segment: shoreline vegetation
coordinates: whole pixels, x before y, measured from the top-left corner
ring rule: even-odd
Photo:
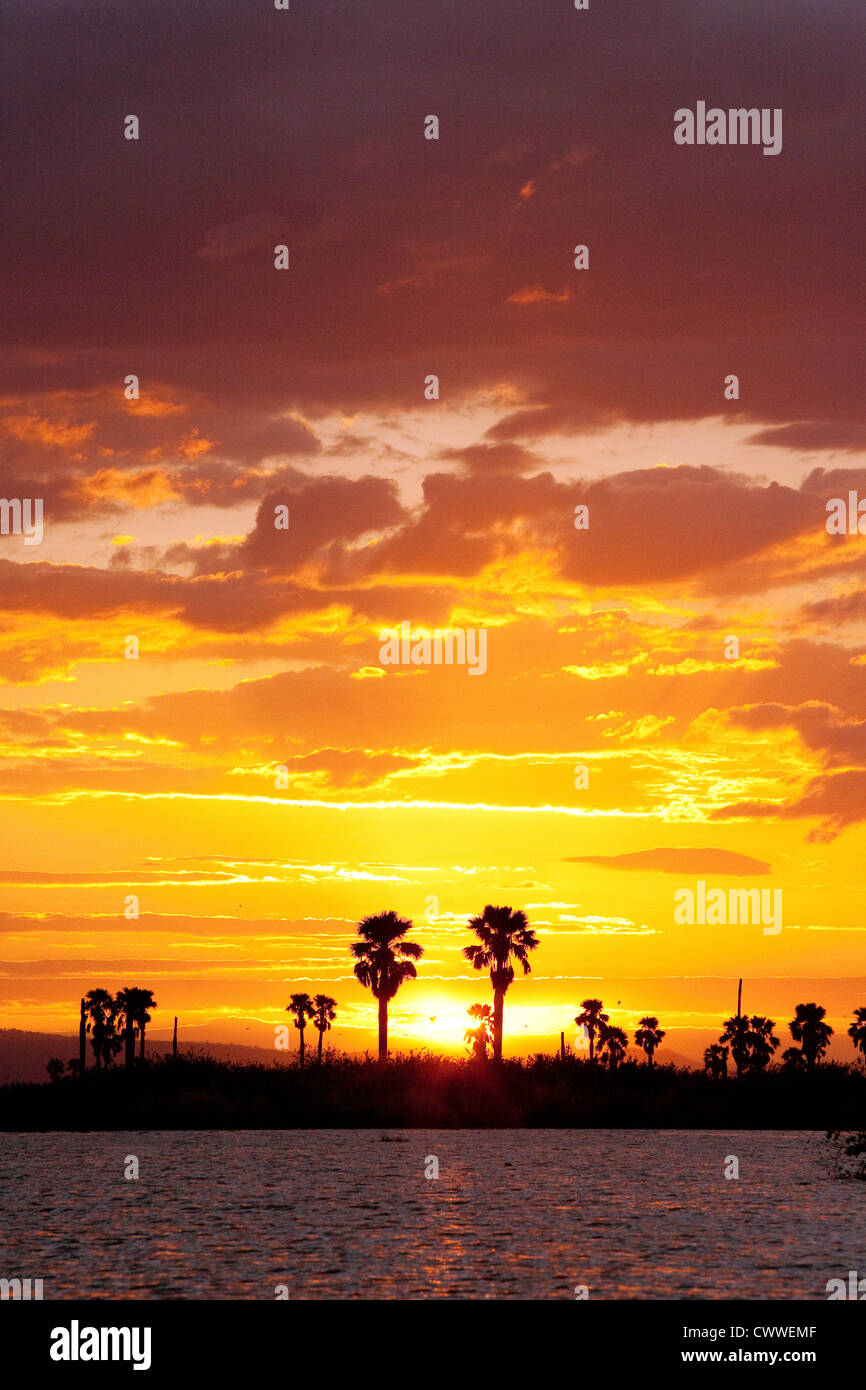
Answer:
[[[0,1087],[0,1131],[70,1131],[314,1128],[608,1128],[861,1130],[866,1112],[866,1070],[833,1062],[819,1065],[812,1074],[778,1067],[721,1081],[706,1071],[626,1060],[613,1070],[583,1058],[540,1055],[521,1060],[450,1058],[425,1052],[393,1055],[387,1063],[330,1052],[322,1063],[306,1067],[227,1063],[205,1056],[181,1054],[138,1063],[128,1072],[118,1067],[63,1077],[52,1083],[10,1083]]]
[[[467,923],[475,938],[461,953],[474,970],[489,973],[493,1004],[473,1003],[467,1008],[466,1059],[437,1055],[427,1050],[393,1055],[388,1048],[388,1010],[401,985],[416,979],[424,948],[407,938],[414,924],[391,910],[364,917],[349,950],[357,980],[377,1001],[378,1051],[376,1060],[324,1049],[324,1040],[339,1017],[338,1001],[329,995],[294,992],[285,1008],[298,1034],[297,1065],[223,1062],[209,1056],[179,1052],[175,1016],[172,1055],[156,1060],[146,1056],[145,1032],[157,1002],[151,990],[129,986],[113,995],[103,987],[92,989],[80,1000],[79,1055],[67,1062],[53,1057],[46,1066],[50,1083],[18,1082],[0,1086],[0,1130],[79,1130],[362,1127],[475,1128],[552,1127],[820,1129],[858,1134],[866,1113],[866,1007],[855,1007],[848,1033],[859,1057],[854,1066],[824,1061],[833,1033],[820,1003],[798,1003],[787,1027],[793,1044],[775,1061],[780,1044],[773,1018],[742,1012],[742,979],[735,1013],[723,1023],[718,1042],[705,1048],[703,1072],[658,1062],[654,1055],[667,1033],[653,1014],[642,1017],[632,1039],[643,1060],[629,1054],[629,1034],[611,1021],[601,998],[585,997],[573,1021],[588,1043],[588,1058],[577,1057],[561,1032],[558,1052],[511,1060],[503,1056],[505,1000],[519,965],[525,977],[531,973],[529,955],[541,944],[522,910],[489,904]],[[290,1025],[275,1027],[275,1050],[290,1052]],[[306,1029],[319,1034],[313,1060],[308,1060]],[[124,1067],[114,1064],[122,1050]]]

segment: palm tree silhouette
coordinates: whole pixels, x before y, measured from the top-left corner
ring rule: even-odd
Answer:
[[[611,1070],[615,1070],[626,1054],[628,1046],[628,1038],[626,1032],[618,1026],[611,1026],[606,1023],[601,1023],[599,1034],[599,1048],[598,1052],[599,1060]]]
[[[654,1064],[654,1052],[666,1034],[665,1030],[659,1028],[658,1019],[653,1016],[645,1016],[640,1021],[640,1025],[635,1034],[635,1043],[645,1051],[647,1058],[647,1064],[651,1069]]]
[[[782,1055],[782,1061],[784,1070],[790,1072],[805,1072],[807,1069],[807,1064],[804,1053],[801,1049],[793,1046],[786,1049]]]
[[[378,1002],[379,1062],[387,1062],[388,1048],[388,1004],[405,980],[418,977],[414,962],[423,956],[423,949],[419,944],[403,939],[413,925],[411,920],[400,918],[396,912],[389,911],[364,917],[357,927],[361,940],[351,944],[351,952],[355,960],[354,973],[363,987],[369,988]]]
[[[85,1000],[83,997],[80,1002],[78,1075],[83,1076],[86,1069],[86,1029],[87,1025]]]
[[[581,1001],[582,1013],[575,1017],[574,1022],[576,1026],[583,1027],[589,1042],[589,1061],[594,1062],[594,1047],[596,1034],[609,1022],[609,1015],[603,1011],[603,1004],[601,1000],[596,998],[588,998]]]
[[[142,1000],[142,991],[133,987],[128,987],[119,991],[115,999],[118,1023],[122,1028],[125,1048],[125,1067],[130,1068],[135,1063],[135,1035],[139,1014],[144,1006]]]
[[[122,1041],[116,1036],[115,1025],[117,1014],[116,1001],[109,991],[101,988],[89,990],[85,997],[86,1031],[92,1034],[91,1042],[97,1070],[103,1065],[108,1068],[113,1057],[119,1049]]]
[[[502,1057],[504,1001],[505,994],[513,981],[515,973],[512,958],[521,965],[525,976],[532,972],[527,954],[538,947],[539,942],[524,912],[507,906],[495,906],[487,904],[481,915],[470,918],[469,925],[479,941],[463,948],[463,955],[476,970],[489,969],[493,992],[493,1060],[499,1062]]]
[[[135,987],[131,987],[118,992],[118,1004],[122,998],[124,1002],[123,1009],[126,1018],[131,1017],[139,1038],[139,1060],[143,1062],[145,1055],[145,1034],[146,1026],[151,1020],[150,1009],[157,1007],[157,1002],[151,990]]]
[[[304,1032],[307,1021],[312,1020],[315,1015],[315,1007],[312,999],[308,993],[293,993],[290,998],[290,1002],[285,1011],[291,1014],[300,1036],[299,1047],[299,1066],[303,1069],[305,1062],[305,1047]]]
[[[472,1044],[474,1057],[479,1061],[486,1061],[488,1047],[492,1041],[493,1031],[493,1011],[489,1004],[475,1003],[469,1006],[467,1013],[476,1023],[476,1028],[467,1028],[464,1035],[464,1041]]]
[[[779,1038],[773,1035],[774,1021],[762,1016],[752,1016],[750,1021],[751,1043],[750,1065],[755,1071],[763,1072],[772,1059],[774,1053],[779,1046]]]
[[[816,1063],[825,1053],[834,1030],[823,1021],[826,1011],[824,1007],[812,1002],[795,1006],[795,1017],[788,1025],[793,1041],[801,1044],[807,1072],[812,1074]]]
[[[324,994],[317,994],[314,998],[314,1008],[313,1023],[319,1034],[318,1039],[317,1062],[322,1064],[323,1039],[326,1031],[330,1031],[331,1025],[336,1017],[336,1000]]]
[[[727,1079],[727,1061],[729,1053],[728,1047],[720,1044],[712,1044],[705,1049],[704,1056],[704,1070],[714,1079]]]
[[[866,1061],[866,1007],[857,1007],[854,1012],[854,1021],[847,1030],[854,1043],[855,1049],[859,1049],[863,1053],[864,1061]]]
[[[730,1044],[730,1050],[735,1064],[738,1081],[742,1076],[743,1072],[747,1069],[751,1055],[751,1035],[748,1017],[741,1014],[730,1017],[723,1025],[723,1031],[719,1039],[720,1044]]]

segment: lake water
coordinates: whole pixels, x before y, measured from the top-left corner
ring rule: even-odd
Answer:
[[[576,1285],[587,1285],[590,1298],[825,1298],[826,1280],[852,1269],[866,1272],[866,1183],[833,1177],[833,1154],[820,1134],[641,1130],[272,1131],[0,1135],[0,1276],[43,1278],[45,1299],[88,1298],[274,1299],[276,1286],[286,1284],[291,1298],[574,1298]],[[728,1154],[739,1158],[739,1181],[723,1177]],[[129,1155],[139,1160],[139,1180],[122,1176]],[[424,1178],[430,1155],[438,1158],[439,1180]]]

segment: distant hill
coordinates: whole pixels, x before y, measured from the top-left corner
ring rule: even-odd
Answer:
[[[11,1081],[42,1082],[47,1081],[46,1066],[49,1059],[56,1057],[64,1061],[78,1057],[79,1037],[11,1029],[0,1029],[0,1085]],[[207,1055],[224,1062],[271,1065],[276,1061],[287,1064],[294,1060],[294,1053],[281,1056],[272,1049],[203,1040],[192,1044],[179,1043],[179,1052],[185,1055]],[[146,1040],[146,1049],[149,1056],[164,1055],[171,1052],[171,1042]],[[88,1067],[93,1065],[92,1055],[88,1041]],[[122,1067],[122,1054],[119,1060]]]

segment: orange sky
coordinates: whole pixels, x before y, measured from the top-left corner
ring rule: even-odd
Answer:
[[[713,48],[711,14],[651,21],[654,52],[676,56],[664,79],[646,74],[647,19],[598,13],[578,41],[572,12],[541,22],[508,3],[461,20],[475,81],[464,83],[445,18],[417,44],[417,0],[381,0],[388,59],[355,6],[341,6],[333,44],[316,15],[276,32],[269,13],[248,20],[252,67],[239,63],[231,29],[156,13],[146,64],[118,6],[108,26],[61,38],[87,56],[70,63],[46,16],[15,15],[15,42],[33,47],[40,118],[10,143],[23,196],[10,223],[0,422],[4,496],[45,498],[43,544],[0,536],[0,1026],[71,1032],[86,988],[150,986],[160,1002],[150,1034],[166,1039],[176,1012],[183,1037],[270,1044],[291,991],[329,992],[339,1000],[332,1045],[361,1051],[375,1041],[375,1003],[353,980],[347,947],[359,917],[389,907],[413,919],[425,959],[391,1007],[391,1045],[461,1048],[468,1004],[491,995],[462,959],[467,919],[490,901],[524,908],[542,943],[506,1000],[505,1053],[553,1047],[589,994],[631,1032],[644,1012],[658,1014],[669,1051],[698,1059],[744,986],[744,1007],[785,1022],[798,1002],[817,999],[838,1031],[866,998],[863,897],[866,886],[866,537],[827,535],[826,500],[866,487],[857,201],[843,162],[861,150],[855,13],[821,21],[826,71],[815,74],[808,23],[767,38],[762,15],[748,16],[726,56]],[[676,148],[671,124],[686,72],[697,94],[785,108],[785,152]],[[380,632],[402,623],[487,630],[487,672],[382,665]],[[676,925],[672,896],[697,882],[783,891],[784,927]],[[802,91],[834,113],[836,138],[819,138]],[[124,143],[116,111],[141,107],[142,140]],[[426,111],[442,113],[440,142],[423,141]],[[625,865],[617,856],[689,849],[703,857],[652,856]],[[575,241],[590,244],[590,270],[573,270]],[[274,270],[273,246],[291,244],[291,270]],[[727,373],[740,374],[741,399],[723,399]],[[140,400],[123,398],[127,373],[140,376]],[[283,71],[298,72],[287,119]],[[440,399],[424,401],[428,373],[440,376]],[[749,52],[754,91],[743,92],[742,52]],[[274,507],[289,507],[290,529],[274,529]],[[139,920],[123,918],[126,895],[139,897]],[[589,506],[589,530],[574,530],[578,504]],[[502,75],[521,52],[520,82]],[[50,209],[69,208],[61,235]]]

